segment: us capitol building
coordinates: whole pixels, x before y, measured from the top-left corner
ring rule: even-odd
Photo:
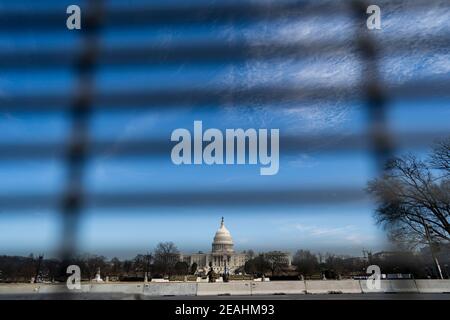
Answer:
[[[223,216],[222,218],[220,228],[216,231],[212,244],[212,249],[211,253],[198,253],[185,255],[185,254],[180,255],[181,261],[185,262],[190,266],[195,263],[197,264],[197,271],[206,273],[209,269],[210,262],[212,265],[212,269],[217,273],[224,273],[226,272],[231,274],[235,273],[236,269],[243,267],[250,258],[247,253],[236,253],[234,250],[234,245],[232,237],[229,231],[225,226]]]

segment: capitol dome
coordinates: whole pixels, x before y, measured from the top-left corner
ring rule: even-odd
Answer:
[[[212,251],[215,252],[234,252],[233,245],[234,247],[233,240],[230,233],[224,224],[224,218],[222,217],[221,225],[219,229],[217,231],[214,237],[214,239],[212,245]]]

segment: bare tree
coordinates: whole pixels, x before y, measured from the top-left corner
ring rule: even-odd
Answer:
[[[288,266],[288,262],[286,258],[286,254],[282,252],[278,251],[272,251],[264,254],[264,257],[268,264],[271,271],[272,276],[279,272]]]
[[[319,264],[317,257],[317,256],[312,253],[308,250],[298,250],[295,254],[293,259],[293,263],[296,267],[298,272],[303,275],[311,275],[320,271]]]
[[[116,257],[114,257],[111,261],[111,273],[115,276],[120,276],[122,269],[123,265],[121,261]]]
[[[128,275],[129,277],[129,275],[133,268],[133,261],[129,260],[125,260],[122,264],[122,269],[127,277]]]
[[[171,274],[175,265],[180,259],[180,255],[179,251],[173,242],[160,242],[156,247],[154,251],[154,263],[156,270],[164,274]]]
[[[264,254],[260,254],[255,257],[254,258],[249,260],[245,263],[244,270],[247,274],[259,275],[263,275],[268,271],[269,271],[271,266],[269,264]]]
[[[369,182],[368,189],[376,198],[378,202],[376,213],[377,222],[385,227],[388,231],[391,239],[403,244],[412,245],[435,242],[450,242],[450,181],[449,177],[450,171],[449,166],[450,140],[438,144],[429,158],[422,160],[413,155],[408,155],[392,159],[388,164],[384,176]]]
[[[189,272],[189,265],[185,262],[179,261],[175,263],[174,267],[174,271],[176,275],[187,275]]]
[[[195,262],[191,265],[190,270],[190,274],[194,275],[197,271],[198,267],[197,263]]]
[[[93,279],[97,272],[99,268],[104,269],[106,265],[106,259],[104,256],[92,255],[85,255],[83,258],[85,262],[86,270],[89,276],[89,279]]]
[[[434,168],[438,170],[441,170],[444,174],[446,176],[450,175],[450,138],[447,139],[442,141],[436,144],[436,145],[431,156],[431,162]]]
[[[145,276],[145,272],[147,271],[147,258],[146,256],[142,254],[138,254],[133,260],[133,267],[136,274],[136,276],[143,275],[141,276]]]

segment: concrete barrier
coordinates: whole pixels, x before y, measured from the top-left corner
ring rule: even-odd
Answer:
[[[113,283],[115,284],[110,283],[106,284],[107,283],[103,284],[92,284],[91,283],[89,292],[96,293],[114,293],[137,294],[142,294],[144,290],[143,285],[144,287],[143,283],[138,283],[134,284],[128,283]]]
[[[88,284],[82,284],[80,290],[70,290],[68,289],[66,284],[60,284],[41,284],[40,283],[38,292],[41,294],[49,294],[72,293],[89,292],[90,290],[90,285]]]
[[[65,284],[0,284],[0,295],[20,295],[62,293],[108,293],[141,294],[156,296],[188,296],[243,295],[302,294],[306,293],[315,294],[340,293],[371,293],[375,292],[388,293],[450,293],[450,280],[381,280],[381,290],[368,290],[365,280],[319,280],[297,281],[276,281],[266,282],[240,281],[224,283],[183,282],[159,283],[83,283],[80,290],[68,290]]]
[[[197,294],[198,296],[215,295],[251,295],[251,281],[244,281],[242,282],[215,283],[198,283]]]
[[[151,279],[151,282],[163,283],[167,283],[171,282],[167,279],[158,278],[155,278]]]
[[[37,284],[0,284],[0,294],[31,294],[36,293],[36,295],[39,291],[39,285]]]
[[[358,280],[305,280],[306,286],[306,293],[313,294],[340,293],[362,293],[362,291]]]
[[[381,280],[381,288],[379,289],[369,289],[367,286],[367,280],[360,280],[360,285],[363,293],[377,293],[375,292],[387,293],[392,292],[392,290],[388,281],[389,280]]]
[[[416,284],[414,280],[409,280],[405,279],[403,280],[388,280],[391,292],[402,293],[418,293],[418,290]]]
[[[449,280],[448,280],[426,279],[428,280],[415,280],[417,288],[419,293],[450,293],[450,280]]]
[[[273,281],[271,282],[253,282],[251,285],[251,295],[268,294],[305,294],[306,290],[304,281]]]
[[[178,283],[149,283],[144,285],[144,289],[143,291],[144,295],[157,296],[195,296],[197,293],[197,283],[184,283],[180,282]]]
[[[374,293],[378,292],[387,293],[417,293],[418,291],[414,280],[403,279],[405,280],[381,280],[381,289],[368,289],[366,280],[360,280],[360,283],[363,293]]]

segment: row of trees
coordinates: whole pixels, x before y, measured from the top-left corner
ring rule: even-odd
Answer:
[[[121,260],[115,257],[110,260],[103,256],[86,254],[84,255],[79,255],[63,261],[56,259],[40,259],[33,256],[32,254],[27,257],[11,256],[0,256],[0,281],[25,282],[29,282],[33,278],[38,279],[61,281],[67,278],[66,270],[68,265],[76,265],[80,266],[82,279],[86,280],[93,279],[100,268],[102,275],[106,275],[113,279],[131,280],[137,278],[143,278],[146,274],[149,276],[159,276],[177,274],[181,276],[193,271],[189,267],[195,267],[179,260],[180,255],[176,246],[171,242],[164,242],[157,245],[153,252],[145,254],[138,254],[135,258],[127,260]]]
[[[0,281],[13,282],[28,282],[37,275],[40,280],[53,281],[63,281],[67,278],[66,269],[68,265],[73,264],[80,266],[83,280],[93,279],[99,268],[103,277],[107,276],[112,280],[142,281],[147,273],[149,278],[169,275],[183,275],[194,274],[198,268],[195,263],[190,266],[185,262],[179,260],[176,247],[173,243],[160,243],[152,253],[137,255],[134,259],[122,260],[115,258],[108,260],[104,256],[90,255],[84,255],[75,257],[69,261],[60,261],[56,259],[46,259],[40,260],[32,255],[28,257],[6,256],[0,256]],[[427,247],[419,253],[404,252],[387,252],[375,254],[370,254],[365,258],[345,256],[339,256],[332,254],[316,254],[306,250],[299,250],[293,255],[292,265],[290,265],[283,254],[277,251],[254,255],[253,251],[248,252],[249,259],[244,266],[236,271],[258,277],[263,275],[275,278],[280,277],[297,279],[302,277],[319,279],[324,277],[328,279],[337,279],[341,277],[350,277],[358,275],[365,275],[365,271],[368,265],[373,264],[379,265],[383,273],[412,273],[416,278],[439,277],[432,262],[429,248]],[[450,247],[446,246],[440,253],[444,277],[449,278],[450,252]]]
[[[439,275],[434,267],[428,248],[421,252],[412,253],[411,251],[383,252],[376,254],[368,253],[366,258],[346,256],[339,256],[330,253],[322,254],[315,254],[308,250],[298,250],[293,257],[292,266],[288,266],[282,261],[272,260],[270,255],[261,254],[249,260],[246,264],[244,269],[245,273],[257,276],[265,275],[276,276],[288,276],[294,278],[320,279],[324,278],[329,279],[351,278],[357,276],[365,276],[367,267],[373,264],[380,266],[383,274],[411,274],[417,278],[438,278]],[[450,263],[450,247],[446,247],[441,253],[444,269],[444,277],[449,278],[449,273],[448,266]]]

